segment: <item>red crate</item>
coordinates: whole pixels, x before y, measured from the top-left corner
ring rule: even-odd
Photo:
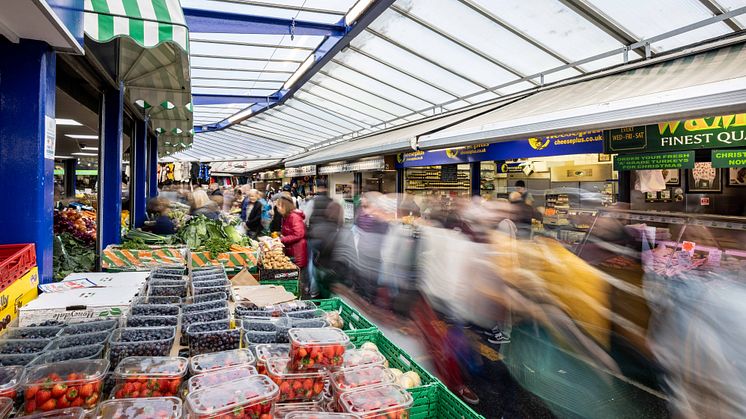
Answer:
[[[9,245],[0,245],[0,293],[15,281],[20,278],[36,265],[35,244],[11,244]]]

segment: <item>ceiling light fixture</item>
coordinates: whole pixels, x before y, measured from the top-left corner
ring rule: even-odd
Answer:
[[[373,2],[373,0],[359,0],[347,13],[345,16],[345,24],[350,25],[356,21],[363,13]]]
[[[97,135],[93,135],[73,134],[65,134],[66,137],[74,139],[99,139],[99,136]]]
[[[310,67],[314,64],[315,60],[315,54],[311,53],[307,58],[290,77],[283,85],[283,89],[286,90],[290,89]]]
[[[71,153],[71,155],[78,156],[98,156],[98,154],[96,153],[78,152],[73,152],[75,153]]]
[[[462,146],[458,147],[452,147],[437,149],[430,150],[426,150],[426,151],[431,152],[435,152],[453,150],[458,150],[466,148],[465,146]]]
[[[85,145],[81,147],[81,150],[90,151],[97,151],[100,149],[97,147],[85,146]]]
[[[69,156],[59,155],[55,155],[54,158],[57,159],[71,159],[75,157]]]
[[[56,121],[56,125],[75,126],[82,126],[82,124],[72,119],[60,118],[56,118],[55,121]]]
[[[244,119],[251,115],[253,112],[252,108],[247,108],[227,118],[227,121],[232,124],[236,122]]]

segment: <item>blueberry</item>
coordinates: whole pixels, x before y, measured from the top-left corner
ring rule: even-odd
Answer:
[[[192,334],[189,335],[189,346],[190,356],[193,356],[205,353],[213,352],[217,352],[239,348],[240,344],[241,331],[238,329],[229,329],[225,330],[211,331]]]
[[[145,304],[141,305],[133,305],[130,310],[130,315],[139,316],[178,316],[180,311],[179,307],[175,305],[157,304]]]

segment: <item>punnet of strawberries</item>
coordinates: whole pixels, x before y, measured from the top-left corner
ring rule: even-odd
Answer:
[[[255,375],[245,378],[224,383],[220,385],[205,388],[189,393],[186,398],[186,411],[188,419],[206,419],[221,418],[244,419],[272,419],[271,410],[279,392],[279,387],[265,375]]]
[[[279,388],[279,402],[302,402],[318,400],[323,396],[327,374],[325,370],[300,372],[293,372],[288,370],[290,358],[270,358],[266,364],[268,377],[277,384]]]
[[[339,329],[333,328],[309,328],[305,329],[290,329],[289,334],[291,345],[290,356],[291,362],[290,369],[296,371],[302,371],[319,369],[324,368],[334,368],[342,365],[346,348],[349,343],[349,337]]]
[[[101,399],[101,394],[104,378],[109,366],[108,360],[102,359],[94,360],[75,360],[32,367],[28,372],[24,387],[24,405],[23,409],[27,414],[39,411],[43,412],[70,407],[81,407],[85,409],[92,409],[96,407]]]
[[[187,370],[188,360],[182,357],[129,357],[122,360],[114,371],[114,377],[117,383],[113,392],[115,399],[128,398],[161,397],[177,396]]]

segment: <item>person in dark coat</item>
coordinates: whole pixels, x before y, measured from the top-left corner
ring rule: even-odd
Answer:
[[[262,218],[262,206],[258,201],[258,191],[251,189],[242,203],[241,216],[242,220],[245,220],[248,235],[254,240],[262,231],[261,216]]]

